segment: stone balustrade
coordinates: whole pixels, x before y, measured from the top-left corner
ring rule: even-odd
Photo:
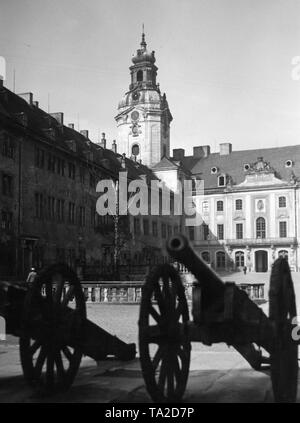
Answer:
[[[122,281],[105,282],[83,281],[82,285],[87,304],[88,303],[115,304],[139,304],[141,299],[143,281],[136,281],[132,282]],[[245,283],[236,285],[248,294],[249,298],[256,302],[264,302],[264,283]],[[187,282],[184,284],[186,297],[188,302],[192,302],[193,282]],[[67,292],[68,287],[63,291]]]

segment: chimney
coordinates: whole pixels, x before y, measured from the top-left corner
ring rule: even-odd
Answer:
[[[80,130],[80,134],[83,135],[87,140],[89,137],[89,131],[87,130]]]
[[[115,153],[117,153],[117,147],[116,140],[113,140],[112,147],[112,151]]]
[[[69,128],[74,130],[75,126],[74,123],[69,123],[68,126]]]
[[[50,113],[50,117],[51,116],[56,120],[59,125],[63,125],[64,123],[64,114],[60,112],[56,113]]]
[[[37,101],[33,101],[33,105],[38,108],[39,106],[39,102]]]
[[[204,146],[199,146],[193,147],[193,154],[194,158],[204,158],[209,156],[210,154],[210,146],[206,145]]]
[[[177,161],[179,161],[183,159],[185,155],[185,150],[180,148],[178,149],[173,149],[173,159]]]
[[[32,105],[33,103],[33,94],[30,92],[26,93],[24,93],[18,94],[18,96],[25,100],[29,105]]]
[[[106,142],[105,133],[100,134],[102,135],[102,136],[101,140],[99,144],[102,148],[106,149]]]
[[[222,143],[218,146],[220,146],[220,155],[227,155],[231,154],[232,150],[232,144],[230,143]]]

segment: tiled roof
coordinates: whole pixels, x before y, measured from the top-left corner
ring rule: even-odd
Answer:
[[[206,157],[197,159],[192,156],[185,157],[181,160],[184,167],[190,169],[193,175],[197,175],[201,179],[205,180],[205,188],[209,189],[218,187],[218,175],[225,174],[231,177],[234,185],[242,183],[245,179],[245,174],[244,165],[257,162],[258,157],[263,157],[264,161],[269,162],[270,166],[275,169],[275,176],[280,179],[289,181],[292,171],[299,180],[300,178],[300,145],[294,145],[285,147],[267,148],[248,150],[234,151],[227,155],[221,155],[218,153],[213,153]],[[293,168],[286,168],[284,163],[288,160],[293,160]],[[211,174],[212,167],[218,167],[218,173]]]
[[[76,130],[64,125],[60,125],[58,121],[52,116],[34,104],[30,105],[28,102],[4,87],[0,89],[0,122],[1,126],[16,130],[18,132],[22,131],[27,133],[38,140],[42,140],[54,145],[71,156],[82,159],[87,158],[86,153],[93,152],[93,157],[92,161],[98,166],[102,168],[104,173],[108,173],[111,176],[118,176],[118,173],[121,169],[122,156],[109,149],[105,149],[94,143]],[[149,168],[126,157],[126,167],[129,179],[136,179],[143,175],[147,175],[151,179],[157,179]],[[22,125],[19,117],[23,114],[26,118],[26,124]],[[70,141],[74,142],[76,146],[76,152],[70,146]],[[53,139],[51,139],[51,130],[53,133]]]

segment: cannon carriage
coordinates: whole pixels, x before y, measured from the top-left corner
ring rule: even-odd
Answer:
[[[184,236],[176,235],[168,240],[167,249],[171,257],[185,266],[195,277],[192,299],[192,313],[193,321],[189,321],[189,310],[180,276],[172,265],[163,265],[156,268],[147,276],[142,293],[139,321],[139,342],[141,366],[147,390],[154,402],[176,402],[182,400],[188,379],[191,349],[191,342],[201,342],[206,345],[222,342],[234,347],[248,362],[254,370],[258,370],[265,366],[269,366],[275,402],[295,402],[297,394],[298,368],[298,341],[293,339],[293,331],[296,327],[296,304],[293,284],[288,263],[284,258],[277,259],[274,263],[271,275],[269,295],[269,317],[249,298],[247,294],[233,283],[224,283],[219,277],[192,249]]]
[[[24,285],[5,282],[0,282],[0,315],[6,320],[6,333],[20,338],[19,343],[21,364],[26,381],[40,394],[51,394],[67,389],[71,386],[78,371],[83,355],[89,356],[96,361],[103,360],[110,355],[125,361],[134,359],[136,354],[136,344],[127,344],[87,319],[86,314],[86,304],[80,281],[74,271],[64,264],[56,264],[42,271],[30,287]]]

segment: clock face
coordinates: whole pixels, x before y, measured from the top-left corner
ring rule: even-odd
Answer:
[[[131,115],[131,119],[135,121],[138,120],[139,116],[139,115],[138,111],[133,111]]]

